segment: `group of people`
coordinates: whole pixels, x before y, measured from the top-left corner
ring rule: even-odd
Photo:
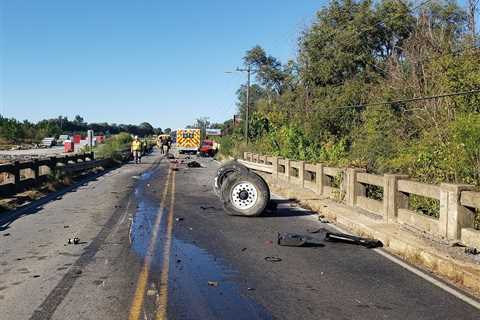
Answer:
[[[138,136],[134,136],[131,145],[131,151],[133,159],[136,164],[141,163],[142,156],[148,152],[148,144],[146,140],[141,140]],[[157,141],[158,146],[162,154],[169,154],[172,142],[172,138],[169,136],[160,136]]]
[[[161,153],[161,154],[165,154],[165,155],[169,153],[171,148],[172,140],[171,136],[163,135],[161,136],[159,136],[157,143],[160,149]]]

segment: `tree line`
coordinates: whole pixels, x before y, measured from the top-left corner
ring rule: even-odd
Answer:
[[[224,152],[238,155],[246,149],[296,159],[362,167],[376,173],[401,172],[419,180],[432,183],[449,182],[480,184],[480,92],[467,93],[455,96],[414,101],[401,101],[406,99],[439,95],[446,93],[480,90],[480,50],[471,8],[464,9],[454,1],[426,1],[419,5],[393,0],[334,0],[317,12],[314,22],[299,34],[296,59],[283,63],[269,54],[260,46],[256,46],[246,52],[243,63],[254,70],[255,82],[250,89],[249,147],[243,139],[244,125],[233,126],[232,121],[224,123],[234,132],[223,140]],[[241,118],[245,119],[246,85],[238,89],[238,107]],[[474,5],[473,16],[478,8]]]
[[[0,115],[0,143],[8,144],[13,143],[35,143],[40,141],[46,137],[57,137],[62,134],[86,134],[87,130],[92,130],[97,134],[111,135],[123,132],[141,136],[145,136],[162,133],[162,128],[154,128],[149,122],[144,122],[138,125],[107,123],[88,123],[79,115],[75,116],[73,120],[69,120],[67,117],[59,116],[58,118],[42,120],[36,123],[25,120],[21,121],[11,118],[6,118]]]

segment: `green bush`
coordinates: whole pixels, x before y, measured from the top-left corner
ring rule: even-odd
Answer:
[[[131,134],[126,133],[120,133],[110,137],[102,144],[96,147],[94,151],[97,158],[101,159],[110,158],[119,161],[121,160],[121,156],[120,152],[130,148],[130,144],[132,140]]]

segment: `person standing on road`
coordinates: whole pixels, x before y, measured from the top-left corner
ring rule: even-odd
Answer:
[[[135,136],[131,144],[131,150],[135,163],[137,164],[141,162],[142,143],[139,139],[138,136]]]

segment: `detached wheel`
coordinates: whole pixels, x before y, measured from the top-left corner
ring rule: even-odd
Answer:
[[[234,160],[224,163],[217,171],[216,176],[214,180],[214,184],[213,188],[215,193],[218,197],[221,197],[221,190],[223,183],[229,175],[235,173],[247,174],[251,171],[247,167]]]
[[[221,199],[226,212],[231,215],[256,216],[262,214],[270,200],[270,192],[267,183],[260,176],[253,172],[243,173],[236,172],[229,175],[222,184],[221,191]]]

